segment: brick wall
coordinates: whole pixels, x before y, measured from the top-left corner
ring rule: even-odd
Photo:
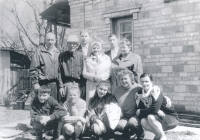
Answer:
[[[165,95],[169,96],[173,101],[177,110],[180,112],[189,112],[200,113],[200,53],[200,0],[183,0],[173,1],[169,3],[164,3],[164,0],[86,0],[69,0],[71,9],[71,28],[70,33],[79,35],[79,31],[83,28],[88,29],[91,33],[92,36],[96,36],[105,41],[104,48],[109,47],[107,38],[112,31],[110,18],[109,17],[109,13],[111,18],[114,17],[126,15],[127,9],[133,8],[133,9],[139,5],[141,6],[138,13],[131,13],[128,15],[133,15],[133,37],[134,42],[133,44],[134,52],[139,54],[142,58],[144,68],[144,72],[148,72],[153,74],[155,84],[159,85],[163,91]],[[104,16],[106,12],[108,17]]]

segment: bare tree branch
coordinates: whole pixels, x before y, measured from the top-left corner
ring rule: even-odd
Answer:
[[[38,47],[38,46],[32,39],[29,35],[28,33],[21,22],[18,15],[16,8],[16,5],[13,0],[14,8],[14,12],[16,19],[22,28],[22,29],[24,32],[26,36],[29,40],[34,46]]]
[[[1,27],[1,32],[5,34],[5,35],[9,37],[9,38],[13,43],[17,44],[7,32],[5,32]]]
[[[32,8],[34,15],[34,16],[36,23],[36,27],[39,34],[40,34],[40,23],[38,17],[38,15],[36,11],[36,5],[33,5],[33,3],[31,3],[27,0],[26,3]]]

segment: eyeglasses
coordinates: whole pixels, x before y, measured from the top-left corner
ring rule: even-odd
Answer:
[[[67,45],[72,46],[78,46],[78,43],[76,42],[67,42]]]

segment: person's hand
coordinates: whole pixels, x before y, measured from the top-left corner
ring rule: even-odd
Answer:
[[[82,117],[80,117],[79,120],[80,121],[83,123],[86,123],[86,119]]]
[[[115,69],[119,67],[119,66],[113,63],[111,65],[112,70],[113,69]]]
[[[161,110],[158,111],[158,117],[159,115],[162,119],[163,118],[165,117],[165,113]]]
[[[63,98],[65,95],[64,88],[60,88],[59,91],[60,94]]]
[[[140,114],[140,110],[139,108],[136,112],[136,115],[139,116]]]
[[[41,116],[40,121],[41,124],[46,125],[49,120],[50,122],[51,117],[50,119],[50,116]]]
[[[68,120],[68,116],[67,115],[62,118],[63,121],[67,121]]]
[[[35,85],[34,83],[34,89],[37,90],[41,87],[40,86],[37,82]]]
[[[106,130],[105,125],[101,122],[103,121],[98,120],[96,121],[99,126],[99,127],[102,132],[106,132]]]
[[[98,83],[102,81],[102,79],[100,77],[96,76],[93,77],[94,82],[97,82]]]

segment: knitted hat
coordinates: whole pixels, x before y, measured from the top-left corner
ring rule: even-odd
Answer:
[[[68,35],[67,42],[78,42],[78,37],[75,35],[70,35],[69,37]]]

